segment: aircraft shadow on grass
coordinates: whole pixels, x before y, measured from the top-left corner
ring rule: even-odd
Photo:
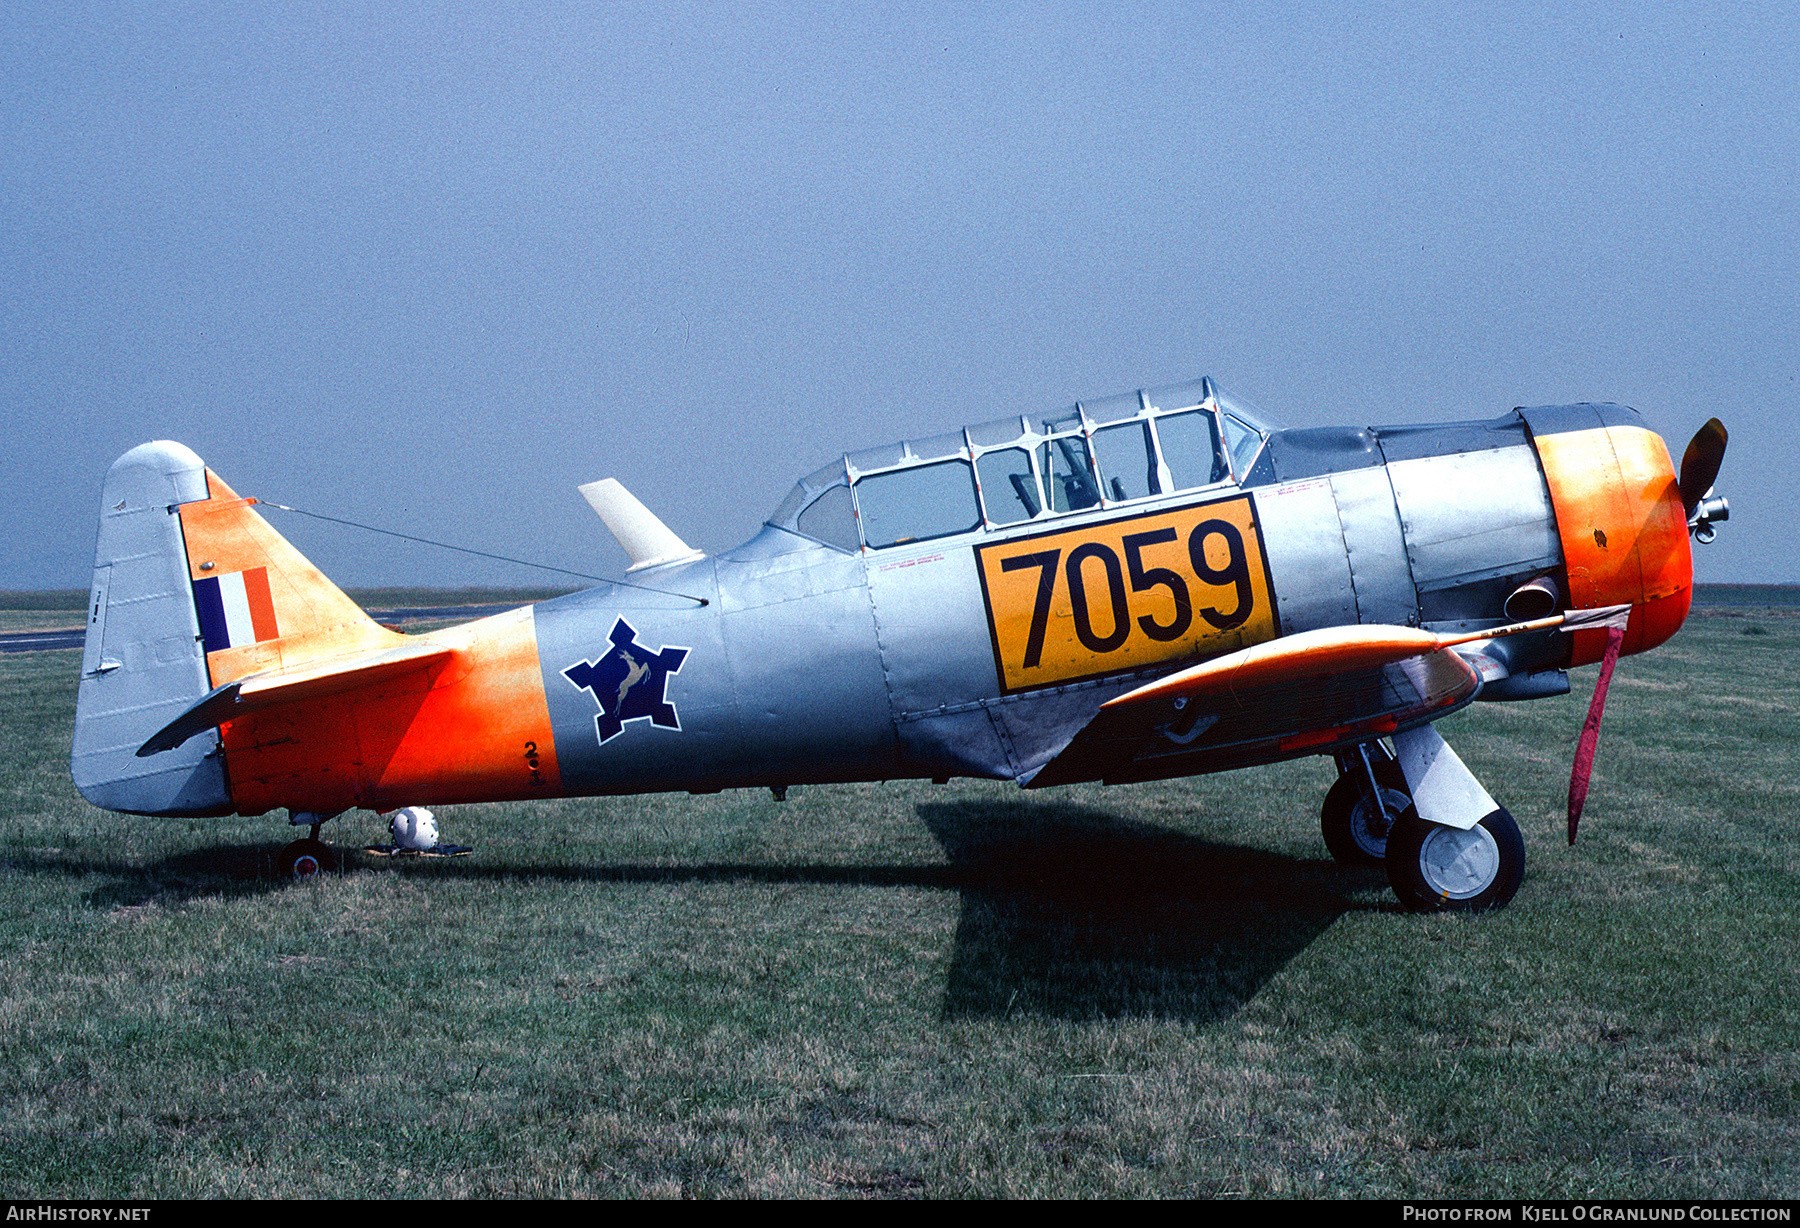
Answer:
[[[923,804],[918,811],[959,872],[963,904],[944,996],[945,1016],[995,1016],[1018,1012],[1073,1019],[1148,1016],[1203,1022],[1229,1017],[1344,912],[1372,907],[1357,895],[1386,885],[1381,870],[1354,869],[1201,838],[1080,805],[997,801]]]
[[[1380,906],[1367,898],[1386,884],[1380,870],[1350,868],[1197,837],[1093,807],[1021,800],[922,803],[916,811],[948,856],[948,865],[695,863],[544,866],[494,865],[475,859],[387,864],[400,872],[459,878],[636,883],[731,882],[918,887],[958,892],[963,901],[941,1005],[944,1018],[997,1017],[1018,1013],[1073,1019],[1148,1016],[1203,1022],[1229,1017],[1344,912]],[[273,873],[278,846],[225,845],[178,854],[135,871],[110,863],[11,863],[15,870],[75,874],[98,872],[121,876],[86,896],[89,907],[110,908],[297,888]]]

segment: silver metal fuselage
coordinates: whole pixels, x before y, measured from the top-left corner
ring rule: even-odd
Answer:
[[[707,604],[611,584],[537,605],[535,632],[564,791],[576,795],[960,776],[1026,780],[1091,719],[1099,703],[1217,650],[1145,660],[1143,636],[1175,619],[1172,582],[1146,572],[1143,540],[1174,541],[1174,532],[1137,534],[1137,547],[1093,546],[1062,573],[1063,546],[1089,533],[1100,543],[1227,505],[1247,517],[1244,599],[1267,602],[1263,638],[1361,622],[1464,631],[1499,625],[1507,593],[1564,565],[1552,501],[1525,410],[1493,421],[1439,427],[1275,432],[1248,479],[874,549],[847,551],[771,524],[744,545],[718,557],[646,571],[633,579]],[[1117,662],[1096,651],[1077,676],[1022,680],[993,585],[1036,559],[1050,560],[1019,579],[1075,583],[1086,644],[1122,641]],[[628,720],[621,736],[597,729],[598,702],[564,671],[604,656],[621,621],[645,651],[687,650],[663,686],[678,721]],[[1568,651],[1552,632],[1510,639],[1498,677],[1540,680],[1517,693],[1554,693]],[[1334,749],[1317,743],[1291,754],[1223,749],[1169,762],[1169,776]],[[1066,608],[1039,617],[1038,640],[1069,638]],[[1057,552],[1027,553],[1034,542],[1055,539]]]

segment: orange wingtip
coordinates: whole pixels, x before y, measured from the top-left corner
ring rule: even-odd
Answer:
[[[1103,707],[1116,708],[1153,700],[1238,693],[1273,683],[1335,676],[1384,666],[1461,645],[1566,625],[1568,630],[1616,624],[1629,614],[1631,606],[1620,605],[1588,610],[1575,610],[1531,620],[1450,635],[1391,625],[1350,625],[1302,632],[1259,644],[1182,670],[1107,702]]]
[[[1121,707],[1161,698],[1225,694],[1266,684],[1316,676],[1321,677],[1374,668],[1436,651],[1444,646],[1440,636],[1420,629],[1382,625],[1357,625],[1302,632],[1253,646],[1180,671],[1107,702],[1105,708]]]

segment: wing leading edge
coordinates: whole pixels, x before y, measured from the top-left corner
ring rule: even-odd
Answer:
[[[1118,783],[1224,770],[1367,741],[1436,720],[1474,701],[1489,665],[1469,646],[1524,632],[1589,625],[1595,616],[1619,614],[1612,610],[1578,611],[1453,636],[1400,626],[1356,625],[1303,632],[1259,644],[1173,673],[1107,702],[1055,757],[1022,783],[1031,788],[1093,780]]]

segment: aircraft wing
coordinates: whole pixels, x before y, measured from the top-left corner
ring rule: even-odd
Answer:
[[[425,641],[372,652],[349,653],[255,673],[214,689],[146,741],[135,754],[145,757],[177,747],[195,734],[255,711],[290,702],[319,698],[390,678],[452,656],[453,648]]]
[[[1405,626],[1355,625],[1304,632],[1269,641],[1176,672],[1108,701],[1060,752],[1024,783],[1030,788],[1092,780],[1115,783],[1221,770],[1375,738],[1446,715],[1473,700],[1481,685],[1482,673],[1453,647],[1474,641],[1562,622],[1558,616],[1471,635],[1447,636]]]

